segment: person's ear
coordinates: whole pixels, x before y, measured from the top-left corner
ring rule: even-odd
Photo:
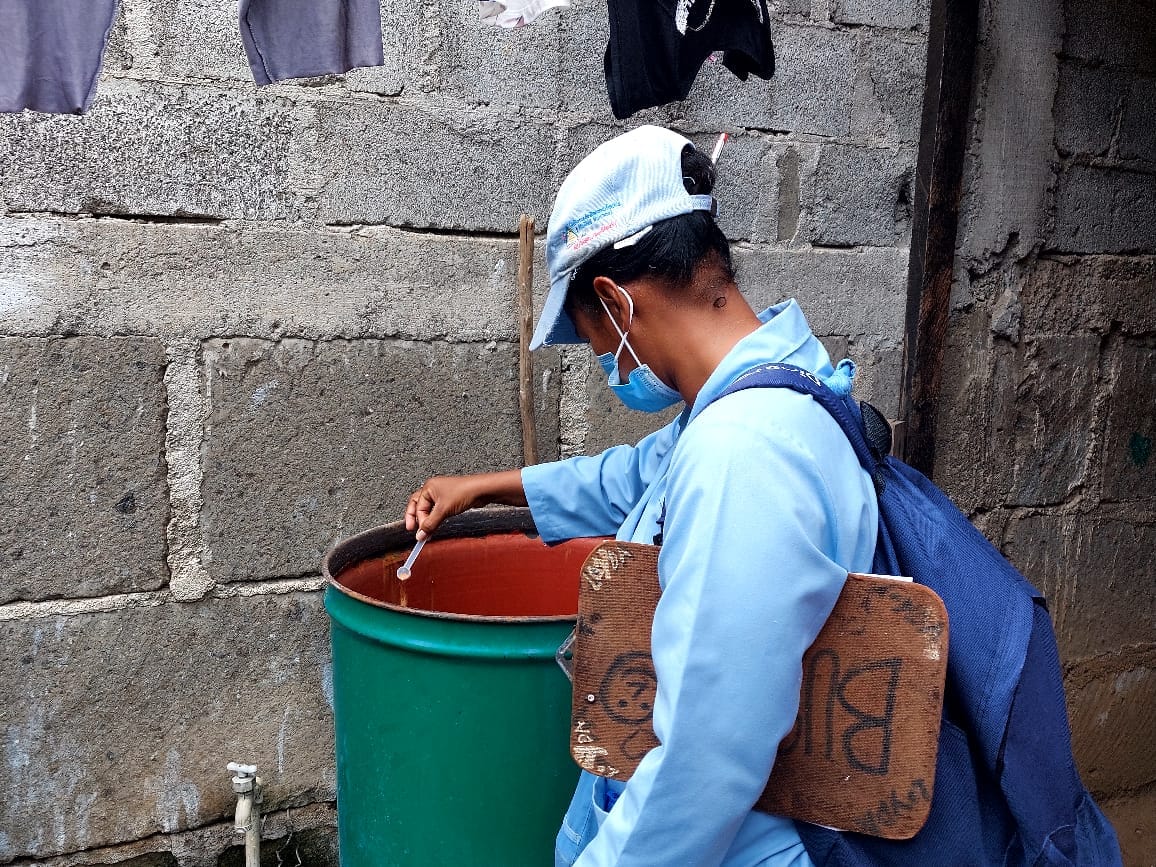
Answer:
[[[632,312],[627,298],[612,279],[604,276],[596,276],[592,284],[595,293],[602,301],[619,327],[624,331],[628,330]]]

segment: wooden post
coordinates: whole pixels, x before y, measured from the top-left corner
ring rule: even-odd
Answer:
[[[534,217],[523,214],[519,222],[518,277],[519,363],[519,405],[521,418],[524,465],[529,466],[538,462],[534,408],[533,367],[529,346],[533,332],[533,295]]]
[[[932,0],[928,44],[928,61],[915,189],[900,403],[900,454],[913,466],[931,477],[935,452],[935,426],[948,321],[963,166],[967,144],[971,86],[974,73],[980,0]]]

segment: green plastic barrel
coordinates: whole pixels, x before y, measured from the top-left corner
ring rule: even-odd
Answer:
[[[536,537],[527,510],[495,509],[469,513],[447,522],[421,553],[407,582],[398,581],[395,573],[414,541],[399,523],[375,529],[339,543],[325,558],[326,607],[331,618],[340,860],[343,867],[433,867],[437,865],[535,867],[551,863],[554,837],[579,773],[569,754],[570,685],[553,657],[575,623],[580,563],[599,540],[578,540],[549,548]]]

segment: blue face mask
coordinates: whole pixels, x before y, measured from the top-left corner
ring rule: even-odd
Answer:
[[[650,368],[642,363],[628,342],[627,335],[633,316],[633,299],[623,288],[617,287],[628,300],[629,314],[626,332],[619,328],[604,301],[599,299],[614,328],[621,337],[621,341],[616,352],[600,354],[597,359],[608,377],[608,386],[623,404],[631,409],[647,412],[658,412],[683,400],[680,393],[663,383]],[[619,369],[618,358],[624,347],[629,351],[637,366],[629,375],[627,382],[622,383]]]

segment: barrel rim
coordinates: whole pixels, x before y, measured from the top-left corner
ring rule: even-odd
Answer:
[[[500,624],[531,623],[557,623],[574,622],[576,614],[519,616],[463,614],[406,607],[367,597],[341,584],[338,578],[345,569],[364,560],[405,549],[413,545],[413,534],[405,528],[405,521],[397,521],[370,529],[336,542],[326,553],[322,561],[322,575],[327,584],[345,596],[371,606],[403,614],[445,621]],[[473,510],[445,520],[437,531],[437,539],[466,538],[500,534],[508,535],[522,533],[531,537],[539,537],[538,531],[528,508],[502,506]]]

